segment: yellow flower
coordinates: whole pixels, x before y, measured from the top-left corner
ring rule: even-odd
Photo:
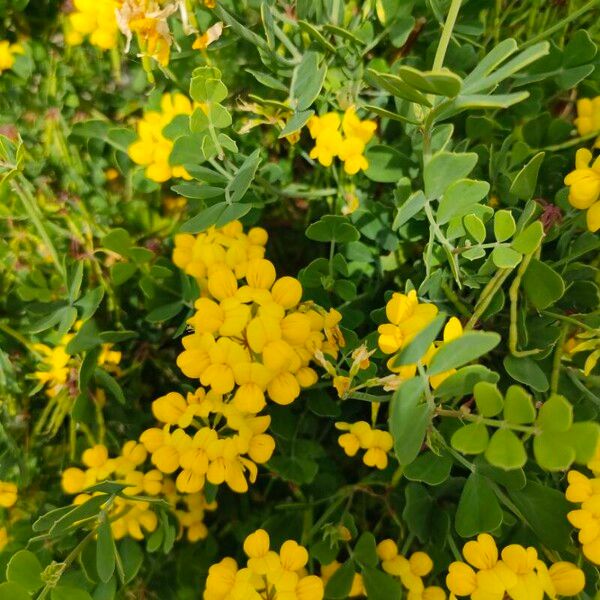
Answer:
[[[7,41],[0,41],[0,74],[4,71],[12,68],[14,64],[16,54],[23,54],[23,49],[21,45],[17,44],[11,44]]]
[[[593,98],[582,98],[577,101],[577,117],[574,122],[580,135],[583,136],[600,131],[600,96]],[[596,141],[595,145],[599,147],[600,141],[600,136]]]
[[[16,503],[18,495],[18,489],[16,484],[11,482],[0,481],[0,507],[5,508],[10,508]]]
[[[351,457],[356,455],[359,449],[367,450],[363,457],[363,462],[368,466],[380,469],[385,469],[388,463],[388,458],[387,454],[393,446],[393,438],[389,432],[371,428],[367,422],[361,421],[351,424],[338,421],[335,425],[338,430],[347,431],[338,438],[338,442],[346,454]]]
[[[366,592],[361,575],[355,572],[352,582],[351,588],[348,594],[349,598],[366,595]],[[338,561],[334,561],[321,567],[321,579],[326,584],[336,571],[342,566]]]
[[[569,202],[575,208],[588,211],[586,217],[588,229],[593,232],[597,231],[600,227],[600,203],[598,202],[600,197],[600,157],[596,158],[592,164],[592,154],[588,149],[580,148],[576,154],[576,168],[565,177],[564,181],[565,185],[569,186]]]
[[[410,290],[408,294],[394,293],[386,306],[386,313],[389,323],[378,326],[379,337],[378,343],[381,350],[386,354],[391,354],[396,352],[405,345],[420,331],[430,323],[439,311],[435,305],[426,303],[420,303],[414,290]]]
[[[88,37],[91,44],[103,50],[108,50],[114,48],[118,45],[118,28],[116,16],[116,11],[120,5],[120,0],[73,0],[75,10],[68,17],[68,24],[71,31],[66,39],[69,44],[78,44],[82,42],[84,37]]]
[[[444,344],[445,344],[463,335],[463,328],[461,323],[457,317],[451,317],[445,325],[443,333],[443,341],[432,348],[430,350],[423,358],[423,362],[428,366],[435,354]],[[431,387],[435,390],[446,379],[451,375],[455,373],[457,369],[452,369],[447,371],[434,375],[429,378]]]
[[[217,22],[206,30],[204,33],[196,38],[192,46],[193,49],[201,50],[205,50],[209,45],[216,41],[221,37],[223,29],[223,22]]]
[[[130,157],[136,164],[144,166],[146,176],[153,181],[161,183],[166,181],[172,177],[181,177],[185,179],[192,179],[182,166],[172,166],[169,162],[169,157],[174,143],[163,135],[163,129],[178,115],[190,115],[193,110],[192,104],[188,98],[182,94],[163,94],[161,101],[161,111],[146,111],[143,118],[138,121],[137,128],[138,139],[128,147],[128,153]]]

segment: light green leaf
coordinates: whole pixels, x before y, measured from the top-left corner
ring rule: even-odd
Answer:
[[[478,159],[478,155],[474,153],[452,153],[443,151],[434,155],[424,167],[424,172],[425,194],[428,199],[438,199],[447,190],[452,183],[467,176],[475,166]]]
[[[519,264],[522,259],[522,255],[511,248],[506,246],[496,246],[492,252],[492,259],[497,268],[513,268]]]
[[[485,452],[485,457],[491,465],[507,470],[517,469],[524,466],[527,460],[527,456],[523,444],[513,431],[506,429],[498,429],[492,436]]]
[[[476,384],[473,391],[478,411],[483,417],[493,417],[501,413],[503,408],[504,403],[502,395],[495,384],[494,384],[483,381]]]
[[[34,553],[27,550],[20,550],[11,557],[8,563],[6,570],[6,577],[8,581],[19,585],[29,593],[33,593],[43,586],[43,582],[41,578],[42,566]]]
[[[359,232],[346,217],[335,215],[326,215],[316,222],[311,224],[307,229],[305,233],[308,238],[315,241],[324,242],[334,241],[342,243],[346,243],[356,241],[360,238]]]
[[[500,335],[494,332],[473,331],[469,331],[455,339],[443,344],[434,356],[429,367],[428,372],[430,376],[448,371],[448,370],[459,367],[485,354],[497,346],[500,341]]]
[[[463,426],[456,430],[452,436],[451,441],[452,447],[464,454],[479,454],[485,451],[489,442],[489,434],[487,428],[483,423],[474,422]]]
[[[502,242],[512,237],[516,230],[516,223],[511,211],[507,210],[498,210],[494,216],[494,234],[498,242]]]
[[[452,218],[456,216],[462,217],[471,211],[473,206],[483,199],[488,194],[490,186],[488,182],[468,179],[461,179],[450,184],[444,193],[440,201],[436,217],[437,222],[441,225],[446,223]]]
[[[535,419],[536,413],[531,396],[521,387],[516,385],[511,385],[507,390],[504,402],[504,418],[508,423],[520,425],[533,423]]]

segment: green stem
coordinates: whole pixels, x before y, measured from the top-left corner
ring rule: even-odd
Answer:
[[[439,42],[436,52],[433,64],[433,71],[438,70],[442,68],[445,56],[456,21],[462,0],[452,0]]]
[[[585,330],[596,335],[600,335],[600,329],[588,325],[583,322],[571,317],[550,311],[544,310],[542,314],[575,326]]]
[[[507,268],[500,268],[488,283],[482,292],[471,318],[465,326],[465,330],[470,330],[475,326],[491,302],[495,294],[513,269]]]
[[[505,428],[521,432],[535,435],[539,431],[534,427],[525,426],[514,424],[501,420],[486,418],[476,414],[471,414],[460,410],[444,409],[438,408],[435,412],[436,416],[450,417],[468,421],[482,423],[488,426],[498,428]]]
[[[560,335],[557,341],[553,361],[553,366],[551,375],[550,390],[552,394],[557,393],[559,384],[560,376],[561,364],[564,346],[568,329],[568,325],[563,325]]]

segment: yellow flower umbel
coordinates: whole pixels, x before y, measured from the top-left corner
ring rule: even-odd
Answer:
[[[87,38],[91,44],[103,50],[109,50],[117,47],[119,30],[117,25],[116,12],[121,6],[120,0],[73,0],[74,11],[68,15],[68,20],[66,36],[66,42],[71,45],[79,45]]]
[[[15,54],[23,54],[23,49],[21,45],[17,44],[12,44],[5,40],[0,42],[0,74],[4,71],[12,68],[15,62]]]
[[[389,432],[377,429],[373,429],[366,421],[361,421],[351,424],[343,422],[336,422],[335,427],[341,431],[346,432],[339,436],[338,442],[348,456],[352,457],[356,455],[359,449],[366,450],[363,456],[363,461],[367,466],[376,468],[382,470],[386,468],[388,463],[388,453],[393,446],[393,438]]]
[[[580,148],[576,154],[576,168],[565,177],[564,181],[565,185],[569,186],[569,203],[575,208],[587,211],[586,216],[587,226],[590,231],[595,232],[600,228],[600,157],[598,157],[592,162],[593,155],[588,149]]]
[[[551,598],[559,596],[575,596],[584,589],[585,579],[583,572],[571,563],[561,562],[555,563],[549,568],[538,557],[537,551],[532,547],[526,547],[516,544],[508,545],[499,553],[495,540],[488,534],[480,534],[475,541],[468,541],[463,548],[463,555],[466,562],[457,561],[450,564],[446,582],[448,588],[453,595],[459,597],[469,597],[475,600],[485,599],[501,600],[507,596],[515,600],[542,600],[545,593]]]
[[[344,171],[351,176],[369,167],[368,162],[364,155],[366,146],[373,136],[377,126],[375,122],[370,120],[361,121],[357,116],[354,107],[350,107],[345,111],[342,120],[337,113],[331,112],[321,116],[313,116],[308,122],[309,133],[315,141],[315,145],[310,153],[310,157],[318,160],[320,164],[327,167],[331,165],[337,156],[344,163]],[[340,133],[340,124],[342,129]]]
[[[306,549],[293,540],[284,541],[278,553],[271,549],[269,534],[260,528],[245,539],[243,546],[247,559],[246,567],[240,569],[234,559],[228,557],[210,567],[203,596],[204,600],[322,600],[324,593],[324,580],[317,576],[307,574],[306,567],[309,557]]]
[[[577,101],[577,116],[574,121],[578,131],[581,136],[585,136],[593,133],[600,132],[600,95],[593,98],[582,98]],[[595,144],[596,147],[600,147],[600,137],[597,137]]]
[[[208,482],[215,485],[225,484],[238,493],[246,492],[257,476],[257,465],[266,463],[274,452],[275,442],[266,431],[270,424],[270,416],[257,416],[266,405],[267,398],[280,405],[290,404],[299,396],[301,389],[313,385],[318,375],[310,365],[316,352],[326,352],[334,357],[343,339],[337,325],[341,315],[328,313],[311,303],[302,304],[302,286],[296,278],[277,276],[273,263],[263,258],[268,235],[263,229],[253,228],[246,234],[238,221],[221,228],[212,228],[198,236],[180,235],[175,238],[174,263],[197,279],[202,295],[195,303],[196,313],[188,321],[194,332],[182,338],[184,349],[177,359],[177,364],[186,376],[199,380],[202,386],[185,398],[179,393],[170,393],[155,400],[152,407],[155,417],[164,425],[144,431],[140,439],[151,455],[151,462],[164,474],[175,474],[177,491],[196,494]]]
[[[146,111],[143,118],[138,121],[137,128],[138,139],[128,148],[129,157],[137,164],[144,166],[146,177],[156,182],[164,182],[173,177],[191,178],[182,166],[172,166],[169,162],[169,157],[174,143],[163,135],[163,130],[176,116],[181,114],[190,115],[193,109],[191,101],[184,94],[175,93],[171,94],[167,93],[162,96],[160,107],[160,111]]]

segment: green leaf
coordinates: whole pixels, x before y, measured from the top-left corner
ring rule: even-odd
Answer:
[[[543,392],[549,389],[549,385],[548,378],[537,362],[530,357],[516,357],[512,355],[507,355],[503,361],[504,366],[508,374],[515,380],[532,388],[537,391]]]
[[[512,269],[520,263],[522,259],[522,255],[511,248],[506,246],[496,246],[492,252],[492,259],[496,267]]]
[[[42,566],[35,554],[27,550],[20,550],[13,555],[9,561],[6,570],[6,579],[10,582],[17,584],[29,593],[33,593],[42,587],[43,583],[41,578]]]
[[[452,436],[451,443],[455,449],[464,454],[479,454],[485,451],[489,442],[489,434],[485,424],[477,422],[473,422],[463,426],[456,430]]]
[[[51,600],[92,600],[92,598],[88,592],[82,589],[70,586],[65,586],[61,585],[56,587],[52,589],[50,596]]]
[[[314,40],[326,50],[332,53],[336,53],[336,48],[330,43],[316,27],[310,23],[304,20],[299,20],[298,25],[302,31],[306,33]]]
[[[362,570],[363,581],[369,600],[389,600],[392,598],[402,598],[403,589],[399,582],[394,579],[388,574],[373,568],[367,567]]]
[[[31,600],[31,597],[27,590],[21,586],[13,582],[5,582],[0,584],[0,598],[8,600]]]
[[[483,381],[480,381],[474,387],[474,396],[478,411],[483,417],[493,417],[501,413],[503,408],[504,403],[502,395],[498,389],[497,385]]]
[[[278,136],[280,139],[290,135],[297,132],[301,130],[304,126],[314,114],[314,110],[304,110],[306,111],[297,112],[292,115],[288,120],[286,124]]]
[[[115,548],[110,526],[109,522],[104,518],[97,530],[96,553],[96,566],[98,574],[102,582],[108,582],[114,573],[116,561],[115,560]]]
[[[478,243],[484,243],[486,236],[486,229],[484,224],[482,220],[477,216],[473,214],[469,214],[464,217],[463,222],[466,230],[474,241]]]
[[[474,153],[451,153],[443,151],[434,155],[424,167],[424,173],[425,195],[429,200],[440,198],[453,182],[464,178],[470,173],[477,163],[478,155]]]
[[[139,571],[143,562],[144,555],[140,545],[131,538],[126,537],[119,543],[118,550],[122,561],[125,583],[128,583],[134,579]]]
[[[469,477],[462,492],[457,509],[455,521],[455,527],[458,534],[464,538],[471,538],[482,532],[491,532],[498,528],[502,522],[502,510],[488,480],[474,471]]]
[[[365,155],[369,164],[368,168],[365,172],[366,176],[373,181],[380,182],[390,182],[395,183],[402,177],[410,165],[410,160],[395,149],[389,146],[375,144],[366,149]]]
[[[181,225],[179,232],[192,233],[199,233],[207,229],[213,225],[220,227],[234,220],[241,218],[252,209],[252,204],[239,202],[234,204],[230,204],[226,202],[221,202],[205,209]]]
[[[465,85],[476,83],[491,73],[503,62],[510,56],[516,52],[519,47],[513,38],[509,38],[499,43],[484,57],[464,80]]]
[[[424,393],[424,381],[419,377],[415,377],[402,383],[395,393],[391,401],[389,421],[389,429],[394,439],[394,451],[401,465],[408,465],[416,458],[420,451],[426,433],[431,421],[432,412],[428,405],[421,401]]]
[[[108,496],[103,494],[91,498],[82,504],[78,505],[55,521],[49,530],[52,535],[58,535],[62,534],[66,531],[73,525],[79,521],[96,516],[100,512],[101,508],[108,500]]]
[[[475,69],[471,75],[464,80],[463,91],[464,94],[472,94],[493,89],[501,82],[547,54],[550,48],[549,42],[543,41],[527,48],[512,59],[499,68],[490,70],[488,74],[484,76],[478,75],[473,77],[473,73],[481,73],[481,63],[479,66],[480,70]],[[502,49],[504,50],[493,58],[496,59],[503,55],[502,60],[514,52],[511,43]],[[485,65],[485,71],[489,69],[492,62],[496,62],[495,67],[499,63],[494,60]]]
[[[523,467],[528,459],[523,444],[513,431],[506,429],[498,429],[492,436],[485,452],[485,457],[492,465],[506,470],[517,469]]]
[[[468,179],[460,179],[450,184],[444,193],[440,201],[436,217],[437,222],[441,225],[446,223],[452,218],[456,216],[462,217],[471,211],[473,206],[483,199],[488,194],[490,187],[488,182]]]
[[[587,464],[594,457],[600,438],[600,426],[597,422],[587,421],[583,422],[574,423],[571,428],[566,434],[566,438],[571,445],[575,450],[576,454],[575,461],[580,464]]]
[[[110,393],[120,404],[125,405],[126,401],[124,394],[120,385],[114,377],[98,366],[94,373],[95,378],[98,384]]]
[[[573,406],[562,396],[555,394],[543,403],[538,413],[538,417],[536,423],[544,432],[564,432],[571,428],[573,421]]]
[[[508,388],[505,396],[503,417],[508,423],[520,425],[533,423],[535,419],[536,413],[534,405],[531,397],[521,386],[513,385]]]
[[[401,66],[398,71],[398,75],[409,85],[416,89],[425,93],[450,97],[454,97],[458,95],[461,89],[462,81],[460,77],[447,69],[443,69],[439,71],[432,71],[422,72],[412,67],[406,66]]]
[[[575,450],[569,443],[559,439],[558,435],[554,433],[544,433],[535,437],[533,443],[534,456],[539,466],[548,471],[563,471],[569,468],[575,460],[576,454]]]
[[[511,210],[498,210],[494,216],[494,234],[498,242],[502,242],[512,237],[516,230],[516,224],[513,216]]]
[[[440,313],[409,342],[392,360],[392,365],[394,368],[402,365],[409,365],[416,364],[425,354],[437,337],[443,326],[446,318],[445,313]]]
[[[307,51],[302,60],[295,68],[292,78],[290,94],[293,102],[295,101],[295,107],[296,111],[305,111],[310,107],[319,95],[323,85],[327,71],[327,67],[320,54],[312,51]]]
[[[243,198],[250,186],[254,178],[257,169],[261,161],[260,154],[260,150],[257,149],[247,157],[225,189],[225,194],[229,204],[238,202]]]
[[[377,71],[369,68],[366,72],[366,81],[376,86],[381,88],[395,96],[424,106],[431,107],[431,103],[424,94],[410,86],[398,76]]]
[[[355,569],[353,561],[347,560],[340,568],[336,570],[328,581],[325,587],[325,597],[334,600],[344,600],[348,597],[353,581],[355,573]]]
[[[32,528],[33,532],[41,532],[50,529],[56,521],[76,508],[72,505],[68,505],[63,507],[59,507],[49,511],[40,517],[33,523]]]
[[[377,566],[378,560],[376,549],[376,540],[372,533],[368,532],[363,532],[359,538],[353,550],[352,557],[357,563],[363,567],[373,567]]]
[[[468,365],[460,369],[446,378],[433,392],[435,396],[440,398],[457,397],[463,397],[473,393],[475,385],[482,380],[491,383],[496,383],[499,379],[499,375],[482,365]]]
[[[511,246],[514,250],[523,254],[531,254],[538,248],[544,236],[544,229],[541,221],[536,221],[530,224],[513,239]]]
[[[468,331],[459,337],[443,344],[435,354],[429,366],[428,373],[430,376],[448,371],[448,370],[459,367],[487,353],[495,347],[501,340],[500,335],[494,332],[472,331]]]
[[[510,193],[523,200],[528,200],[532,198],[535,192],[540,167],[544,160],[545,152],[539,152],[519,171],[512,183],[510,189]]]
[[[404,469],[404,475],[408,480],[422,482],[432,486],[438,485],[447,480],[450,475],[452,464],[452,458],[447,454],[437,455],[430,451],[420,455],[410,464]]]
[[[567,519],[567,513],[574,507],[566,500],[563,492],[530,480],[522,490],[509,490],[509,496],[519,511],[525,518],[528,524],[543,545],[561,552],[569,546],[569,542],[572,531],[572,527]]]
[[[346,217],[334,215],[325,215],[318,221],[310,225],[307,229],[305,233],[308,238],[315,241],[324,242],[328,242],[333,241],[341,243],[345,243],[357,241],[360,237],[359,231],[351,223]]]
[[[523,287],[528,298],[536,309],[542,310],[552,305],[564,295],[565,289],[565,284],[561,276],[547,264],[535,258],[532,258],[522,280]]]
[[[410,220],[424,208],[426,201],[424,193],[420,190],[412,193],[409,197],[399,208],[393,223],[392,227],[395,231]]]
[[[374,113],[380,117],[389,119],[405,123],[417,124],[419,122],[410,118],[383,108],[375,105],[365,105],[362,107],[366,110]]]

